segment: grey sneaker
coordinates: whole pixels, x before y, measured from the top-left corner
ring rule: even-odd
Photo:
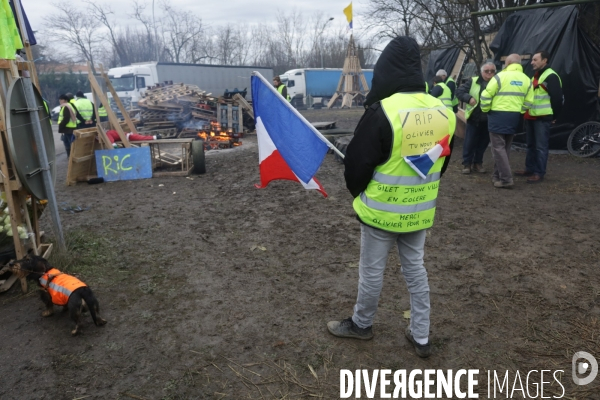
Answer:
[[[462,174],[470,174],[471,172],[471,166],[469,165],[463,165]]]
[[[405,331],[405,335],[408,340],[412,343],[415,350],[418,356],[422,358],[428,358],[431,354],[431,347],[429,341],[427,344],[423,345],[420,344],[415,341],[410,329],[410,326],[408,326]]]
[[[365,340],[369,340],[373,338],[372,327],[365,328],[361,328],[356,325],[351,317],[341,321],[332,321],[328,322],[327,327],[330,333],[335,336],[340,337],[349,338],[353,338]]]
[[[507,182],[497,181],[495,182],[494,183],[494,187],[499,188],[511,188],[515,185],[514,184],[513,182]]]

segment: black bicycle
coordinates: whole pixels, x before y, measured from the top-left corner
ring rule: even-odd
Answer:
[[[577,157],[592,157],[600,153],[600,121],[600,97],[596,114],[596,118],[592,121],[584,123],[576,127],[571,133],[567,142],[568,151],[573,155]]]

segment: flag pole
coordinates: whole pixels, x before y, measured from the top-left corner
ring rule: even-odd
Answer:
[[[257,77],[276,95],[281,98],[283,103],[302,121],[312,130],[314,134],[318,137],[332,150],[339,156],[343,159],[345,158],[344,154],[338,149],[326,138],[309,122],[273,87],[271,83],[266,80],[258,71],[253,71],[252,75]]]

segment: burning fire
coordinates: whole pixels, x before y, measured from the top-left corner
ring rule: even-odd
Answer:
[[[223,127],[217,122],[213,121],[197,134],[198,137],[206,142],[219,142],[228,143],[230,147],[242,145],[241,144],[238,139],[232,128],[227,129]],[[214,147],[212,144],[210,147]]]

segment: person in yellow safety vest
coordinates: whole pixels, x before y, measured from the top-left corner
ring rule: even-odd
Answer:
[[[71,92],[67,92],[66,95],[68,98],[70,103],[75,111],[77,120],[77,122],[78,128],[81,124],[85,124],[85,120],[80,114],[76,104],[76,100],[74,96]]]
[[[69,98],[66,94],[59,95],[59,101],[61,108],[58,118],[58,132],[62,134],[61,139],[64,144],[66,153],[68,159],[70,156],[71,143],[75,140],[73,132],[77,127],[77,120],[76,111],[72,104],[70,103]]]
[[[451,92],[452,106],[455,113],[458,111],[458,106],[459,102],[455,95],[456,93],[456,83],[454,79],[450,76],[449,78],[446,71],[442,69],[441,69],[437,71],[436,76],[438,76],[442,77],[443,82],[448,86]]]
[[[448,108],[452,110],[453,109],[452,102],[452,95],[450,90],[446,84],[444,83],[442,77],[436,76],[433,80],[434,87],[431,92],[431,96],[435,97],[442,101],[443,104]]]
[[[78,91],[76,94],[75,105],[80,114],[84,121],[84,123],[78,122],[78,128],[85,128],[94,127],[96,122],[96,118],[94,110],[94,106],[92,102],[85,97],[82,91]]]
[[[470,174],[472,171],[480,173],[486,172],[483,166],[483,157],[490,141],[488,126],[487,113],[481,112],[480,101],[481,94],[495,74],[496,70],[495,64],[491,62],[486,62],[481,67],[481,74],[468,79],[465,83],[458,88],[456,92],[456,97],[465,104],[465,114],[466,124],[465,137],[463,145],[463,174]]]
[[[450,157],[441,157],[434,161],[430,170],[418,174],[404,158],[440,147],[435,144],[443,138],[452,138],[457,117],[437,99],[425,93],[419,46],[413,38],[402,36],[392,40],[382,52],[375,66],[371,89],[365,101],[368,107],[357,126],[354,137],[348,146],[344,161],[346,186],[354,198],[353,206],[361,223],[361,250],[359,268],[358,294],[352,317],[341,321],[330,321],[327,326],[330,333],[339,337],[367,340],[373,338],[372,325],[381,291],[389,251],[396,243],[402,266],[402,271],[410,293],[411,321],[405,332],[407,338],[420,357],[427,357],[432,353],[429,340],[430,314],[429,284],[423,262],[426,231],[433,224],[440,178]],[[433,136],[418,134],[424,131],[431,132]]]
[[[103,104],[102,103],[98,109],[98,114],[100,118],[100,122],[103,122],[108,121],[108,114]]]
[[[563,99],[562,81],[557,73],[548,66],[549,55],[546,51],[540,50],[533,55],[531,63],[535,72],[533,79],[534,100],[532,106],[524,116],[526,133],[527,147],[525,170],[515,171],[515,175],[528,177],[526,183],[540,183],[544,178],[548,161],[550,129],[562,111]]]
[[[289,102],[291,102],[291,98],[288,93],[287,88],[281,81],[280,77],[276,75],[273,79],[273,84],[274,86],[283,97]]]
[[[510,54],[505,61],[505,68],[491,79],[480,97],[481,110],[488,113],[488,126],[492,148],[492,154],[494,161],[494,169],[492,180],[495,188],[510,188],[514,185],[509,160],[511,145],[523,114],[533,105],[534,93],[530,78],[524,74],[521,64],[521,57],[517,54]]]
[[[50,113],[48,103],[43,97],[42,100],[43,100],[45,109],[48,115],[48,119],[50,120],[50,125],[52,122],[50,117]]]

